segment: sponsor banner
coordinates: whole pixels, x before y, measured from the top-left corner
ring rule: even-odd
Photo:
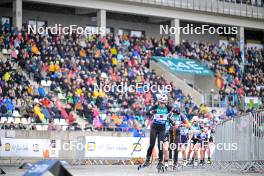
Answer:
[[[156,56],[152,58],[158,62],[159,62],[168,67],[171,72],[176,72],[187,73],[195,75],[210,76],[214,76],[214,73],[210,69],[205,66],[203,66],[200,62],[193,60],[180,58],[174,59],[176,58],[157,57]]]
[[[1,148],[0,152],[1,156],[6,157],[42,157],[46,158],[51,157],[57,158],[59,155],[60,141],[56,140],[42,139],[25,139],[5,138],[1,138]]]
[[[133,137],[113,137],[93,136],[88,136],[90,137],[85,137],[85,157],[117,157],[124,158],[141,157],[145,157],[147,152],[148,142],[149,144],[149,138],[142,138],[138,144],[138,142],[139,138]],[[135,150],[132,156],[131,154],[132,152],[135,147]]]
[[[245,107],[246,111],[248,109],[258,109],[260,104],[259,98],[257,97],[245,97]]]

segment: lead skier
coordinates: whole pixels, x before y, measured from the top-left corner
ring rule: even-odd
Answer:
[[[153,119],[153,122],[151,126],[150,135],[150,143],[149,147],[147,151],[146,159],[142,167],[148,167],[150,164],[150,160],[153,149],[155,145],[156,139],[157,137],[158,139],[158,150],[159,148],[158,159],[159,161],[157,167],[158,171],[164,170],[163,159],[163,144],[165,135],[166,123],[167,121],[173,125],[174,126],[175,124],[171,118],[172,113],[176,113],[176,112],[172,107],[172,106],[167,105],[168,101],[168,99],[167,95],[163,94],[162,94],[158,96],[158,104],[153,106],[147,113],[147,115],[151,115]]]

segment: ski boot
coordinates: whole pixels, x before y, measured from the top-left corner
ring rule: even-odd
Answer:
[[[164,171],[164,166],[162,162],[160,160],[159,163],[158,162],[157,167],[158,173],[163,172],[164,174],[165,169]]]
[[[193,166],[194,163],[194,159],[192,159],[188,161],[190,162],[186,163],[188,164],[186,165]]]
[[[205,163],[205,161],[204,160],[200,160],[200,165],[204,165]]]
[[[207,163],[208,164],[212,164],[212,162],[210,158],[208,158]]]
[[[147,157],[145,161],[142,165],[139,165],[137,169],[140,170],[140,169],[148,167],[150,164],[150,157]]]

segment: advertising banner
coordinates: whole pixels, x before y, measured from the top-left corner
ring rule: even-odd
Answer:
[[[52,157],[57,158],[59,155],[60,143],[61,142],[57,140],[41,139],[25,139],[5,138],[1,138],[1,140],[0,155],[4,157]]]
[[[174,59],[176,58],[157,57],[156,56],[152,58],[169,68],[170,71],[173,72],[189,73],[189,74],[205,76],[214,76],[214,73],[210,69],[205,66],[203,66],[200,62],[193,60],[180,58]]]
[[[145,157],[146,155],[148,145],[149,141],[149,138],[142,138],[138,144],[138,142],[139,138],[133,137],[113,137],[93,136],[86,136],[85,139],[85,157],[91,158],[92,157],[117,157],[124,158],[141,157]],[[135,147],[135,150],[132,156],[131,154],[132,152]]]

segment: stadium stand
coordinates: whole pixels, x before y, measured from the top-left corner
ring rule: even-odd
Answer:
[[[243,75],[239,47],[235,45],[220,45],[197,42],[190,43],[186,42],[175,47],[171,38],[165,36],[160,39],[143,37],[139,38],[127,35],[117,36],[109,34],[105,37],[91,35],[87,37],[80,35],[55,35],[48,33],[41,35],[28,34],[26,30],[18,31],[7,23],[0,27],[1,68],[0,75],[1,80],[0,93],[2,97],[0,103],[2,128],[14,128],[13,123],[18,124],[17,128],[24,129],[23,125],[31,122],[48,124],[44,129],[53,130],[61,130],[60,126],[69,125],[66,130],[78,130],[83,127],[74,121],[78,118],[84,118],[87,126],[92,125],[95,130],[104,128],[110,130],[117,127],[117,130],[128,131],[146,126],[148,122],[145,117],[146,110],[153,105],[155,98],[155,92],[144,92],[140,90],[136,93],[121,93],[115,90],[108,92],[97,90],[95,85],[112,85],[146,83],[161,85],[167,85],[172,84],[158,75],[154,71],[149,69],[149,61],[152,56],[180,57],[198,60],[215,72],[216,83],[218,87],[222,102],[221,106],[227,108],[226,114],[219,118],[233,117],[242,111],[239,103],[244,95],[263,96],[263,51],[252,48],[246,49],[246,56],[247,64]],[[174,87],[170,94],[171,102],[179,106],[189,119],[196,115],[213,116],[214,112],[209,112],[205,105],[195,105],[190,95],[183,95],[182,91]],[[31,128],[43,129],[39,124]]]

